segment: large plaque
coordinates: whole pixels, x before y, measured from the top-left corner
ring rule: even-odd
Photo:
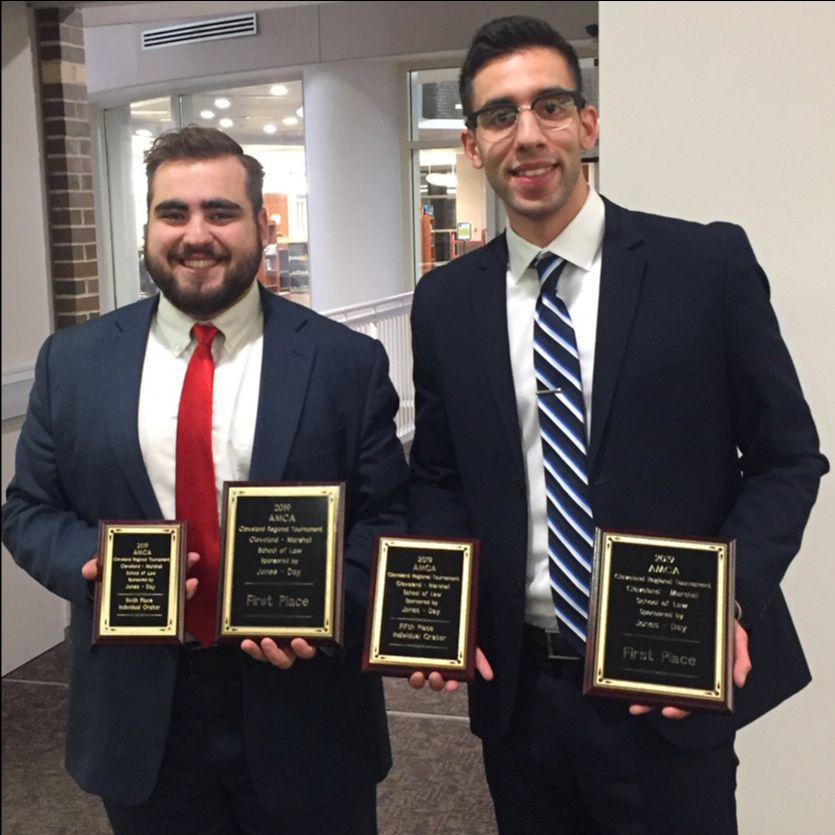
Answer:
[[[186,523],[169,521],[147,522],[104,520],[99,523],[99,581],[95,583],[93,643],[176,643],[183,641],[184,591],[187,559],[186,542]]]
[[[221,563],[219,640],[271,637],[275,639],[303,638],[314,644],[340,644],[342,637],[344,486],[336,483],[318,484],[227,482],[224,486]]]
[[[428,673],[436,669],[449,679],[471,681],[474,675],[476,642],[475,629],[477,598],[477,540],[435,539],[412,536],[378,537],[370,588],[363,670],[396,676],[407,676],[416,671]]]
[[[733,614],[735,541],[676,537],[597,529],[584,684],[585,693],[628,699],[635,703],[660,704],[692,709],[732,712]]]

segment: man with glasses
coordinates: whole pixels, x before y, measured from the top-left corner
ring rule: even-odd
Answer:
[[[624,210],[590,190],[582,174],[582,154],[593,147],[598,131],[598,111],[582,97],[579,63],[571,46],[544,21],[514,16],[491,21],[477,32],[460,73],[460,94],[466,121],[463,149],[505,204],[509,228],[486,246],[422,277],[412,307],[417,408],[409,523],[416,533],[471,536],[480,539],[477,679],[469,691],[472,729],[482,738],[486,772],[501,833],[712,833],[736,833],[734,733],[809,682],[809,671],[778,585],[798,547],[827,460],[819,454],[817,434],[768,299],[768,285],[742,229],[728,224],[701,225]],[[734,715],[697,714],[581,695],[594,526],[738,540],[733,675],[736,687]],[[427,680],[434,690],[455,688],[434,671]],[[426,677],[416,671],[410,683],[422,687]]]

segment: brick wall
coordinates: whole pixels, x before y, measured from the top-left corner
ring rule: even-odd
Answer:
[[[99,316],[100,307],[90,129],[87,96],[82,22],[80,12],[70,7],[38,8],[35,16],[40,70],[44,141],[55,323],[59,329]]]

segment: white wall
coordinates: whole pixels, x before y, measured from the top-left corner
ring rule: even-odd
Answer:
[[[600,2],[601,190],[609,197],[630,207],[699,220],[728,219],[743,225],[771,282],[773,301],[819,429],[824,451],[835,457],[835,401],[832,372],[835,349],[835,160],[835,4],[802,2],[614,2]],[[835,533],[835,479],[826,478],[800,553],[783,585],[815,677],[812,686],[738,735],[740,832],[755,835],[815,835],[832,831],[835,811],[832,788],[835,757],[835,643],[833,639],[835,564],[831,557]]]
[[[35,78],[26,4],[22,2],[2,3],[2,365],[4,417],[22,411],[38,348],[51,330],[47,232],[41,171],[40,139],[35,95]],[[2,675],[61,641],[67,617],[66,605],[19,570],[4,547],[2,553]],[[2,487],[9,483],[14,469],[14,452],[21,421],[12,417],[2,422]]]
[[[39,128],[36,106],[33,58],[29,35],[27,11],[23,2],[2,3],[2,204],[2,238],[7,245],[2,247],[2,324],[2,367],[4,373],[31,367],[40,344],[51,329],[47,268],[48,260],[46,223],[42,183]]]

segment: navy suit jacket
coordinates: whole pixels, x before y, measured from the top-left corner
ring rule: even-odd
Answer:
[[[320,804],[385,775],[390,766],[390,753],[380,678],[360,675],[359,660],[372,550],[376,533],[404,529],[408,472],[394,424],[398,398],[389,380],[387,356],[379,343],[301,307],[261,291],[264,314],[263,366],[250,476],[253,481],[346,482],[345,601],[345,651],[335,658],[322,654],[285,672],[241,654],[245,702],[245,736],[251,775],[265,803],[280,802],[285,813],[303,813],[307,804]],[[140,379],[149,328],[157,299],[135,303],[84,325],[51,335],[40,352],[28,412],[18,445],[16,471],[3,508],[4,540],[17,562],[44,586],[72,603],[72,666],[66,767],[84,790],[126,803],[142,803],[153,790],[166,741],[178,654],[171,646],[92,646],[91,590],[79,571],[96,551],[99,519],[154,519],[162,517],[140,453],[137,425]]]
[[[799,543],[827,461],[819,453],[816,431],[769,301],[767,282],[742,229],[725,223],[702,225],[624,210],[607,200],[593,386],[589,461],[592,511],[598,527],[737,539],[737,595],[749,632],[753,670],[745,688],[736,692],[734,716],[698,715],[681,722],[650,718],[663,733],[684,747],[718,742],[804,686],[811,678],[779,586]],[[506,308],[507,245],[503,234],[479,250],[427,274],[418,284],[413,309],[416,398],[416,434],[412,451],[413,485],[410,501],[410,527],[416,531],[476,536],[482,541],[477,638],[497,674],[491,684],[480,680],[470,687],[471,724],[480,737],[500,737],[506,730],[513,708],[522,642],[528,519],[525,470],[509,354]]]

